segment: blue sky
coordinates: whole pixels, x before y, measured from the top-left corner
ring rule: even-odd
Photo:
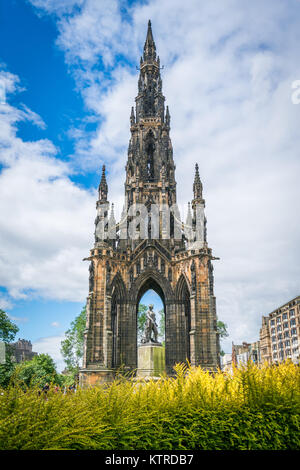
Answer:
[[[65,330],[84,305],[88,287],[88,267],[82,260],[92,247],[97,189],[102,164],[106,163],[110,202],[115,202],[117,215],[122,208],[130,110],[137,92],[137,66],[144,42],[148,19],[152,20],[154,36],[162,65],[163,90],[171,115],[171,137],[173,143],[179,206],[184,221],[188,201],[192,199],[192,177],[194,166],[198,161],[206,202],[209,244],[220,261],[215,262],[215,287],[218,317],[228,324],[230,336],[222,347],[230,352],[231,342],[252,341],[258,339],[261,317],[299,293],[300,265],[299,238],[299,122],[300,106],[292,103],[292,83],[299,79],[300,2],[296,0],[255,0],[246,3],[235,0],[216,2],[170,0],[126,1],[106,0],[16,0],[0,4],[0,226],[0,307],[7,311],[21,329],[18,336],[31,340],[38,352],[49,352],[62,368],[59,346]]]

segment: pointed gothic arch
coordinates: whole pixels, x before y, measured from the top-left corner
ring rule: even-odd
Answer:
[[[191,293],[192,293],[188,278],[183,272],[179,278],[176,287],[175,291],[176,299],[178,307],[178,313],[181,331],[182,331],[182,354],[186,357],[182,357],[183,361],[191,362],[191,346],[190,342],[191,324]]]
[[[109,319],[108,323],[109,323],[111,333],[110,342],[110,367],[115,368],[119,367],[121,364],[121,347],[120,340],[122,333],[122,326],[121,319],[126,301],[126,288],[119,270],[114,277],[107,291],[108,309]]]
[[[160,273],[157,269],[153,268],[146,268],[139,276],[135,278],[130,289],[129,294],[129,298],[135,303],[137,303],[145,292],[151,288],[160,295],[161,298],[164,298],[165,302],[171,302],[174,298],[174,293],[171,285],[168,279]],[[153,287],[149,286],[153,285]]]
[[[180,316],[177,315],[178,306],[176,300],[174,292],[172,288],[171,281],[165,275],[154,268],[147,269],[136,278],[132,284],[129,295],[135,314],[134,324],[137,324],[137,318],[138,304],[142,296],[147,290],[152,289],[160,296],[164,305],[165,319],[165,360],[166,372],[171,375],[174,373],[173,367],[176,363],[186,361],[186,340],[183,341],[182,336],[182,332],[179,327],[178,323]],[[180,311],[181,318],[183,313],[183,308]]]

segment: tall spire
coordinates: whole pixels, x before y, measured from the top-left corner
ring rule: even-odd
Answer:
[[[159,201],[162,197],[166,203],[172,205],[176,200],[175,168],[171,141],[169,133],[170,129],[170,116],[169,109],[165,110],[165,98],[162,92],[162,81],[160,73],[160,63],[159,58],[156,54],[156,48],[153,37],[151,25],[149,20],[144,49],[144,53],[140,63],[138,85],[138,94],[135,99],[136,104],[135,109],[131,108],[130,123],[131,136],[128,148],[128,159],[126,167],[126,183],[125,190],[127,197],[127,202],[129,206],[136,202],[146,203],[149,207],[153,201]],[[151,187],[143,186],[151,181]]]
[[[148,27],[146,39],[144,47],[144,55],[143,57],[145,62],[148,61],[155,60],[156,58],[156,48],[155,43],[153,37],[151,25],[151,21],[149,19],[148,23]]]
[[[140,63],[140,74],[138,82],[138,95],[136,98],[136,123],[138,124],[141,119],[150,117],[159,118],[163,124],[164,121],[164,103],[165,99],[162,93],[162,82],[160,74],[160,61],[156,54],[156,48],[152,33],[151,22],[149,20],[143,56]]]
[[[103,165],[102,168],[102,174],[101,179],[98,190],[99,192],[99,200],[102,201],[107,201],[108,187],[106,180],[105,169],[105,165]]]

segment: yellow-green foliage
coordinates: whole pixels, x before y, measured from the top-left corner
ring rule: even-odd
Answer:
[[[174,449],[181,450],[208,449],[299,449],[299,397],[300,393],[299,367],[289,362],[278,366],[264,366],[260,368],[253,365],[227,373],[210,374],[200,368],[188,369],[181,365],[176,366],[176,378],[166,378],[145,383],[120,378],[111,385],[82,390],[64,395],[51,389],[46,396],[35,388],[25,389],[16,386],[1,390],[0,401],[0,449],[96,449],[133,450],[137,449],[156,450]]]

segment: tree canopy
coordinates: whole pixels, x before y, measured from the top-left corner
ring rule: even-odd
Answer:
[[[78,373],[81,361],[83,357],[84,337],[84,331],[86,327],[86,307],[84,307],[81,312],[71,323],[70,328],[66,331],[65,335],[65,339],[61,343],[61,352],[66,365],[68,371],[75,375]]]
[[[18,326],[9,319],[8,315],[4,311],[0,309],[0,341],[3,341],[5,344],[5,362],[2,364],[0,364],[0,386],[7,386],[14,371],[16,363],[13,359],[13,352],[12,348],[9,343],[11,343],[14,339],[16,334],[19,330]]]
[[[0,341],[5,341],[3,342],[9,343],[13,341],[15,337],[16,334],[19,330],[18,326],[9,319],[8,315],[4,311],[0,309]]]
[[[228,337],[229,335],[227,330],[228,326],[223,322],[219,320],[218,322],[217,320],[217,331],[219,335],[220,339],[222,339]],[[225,353],[222,349],[220,352],[221,356],[224,356]]]
[[[14,379],[18,382],[24,383],[28,387],[33,385],[43,386],[47,383],[54,383],[59,384],[60,380],[59,376],[56,371],[56,367],[54,362],[52,358],[47,354],[39,354],[29,361],[25,361],[20,363],[16,365],[15,370],[13,375]]]

